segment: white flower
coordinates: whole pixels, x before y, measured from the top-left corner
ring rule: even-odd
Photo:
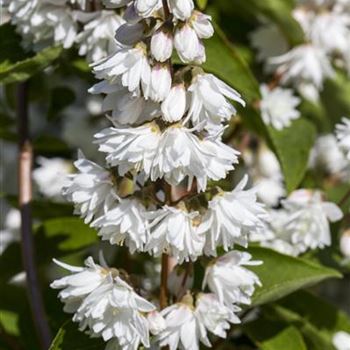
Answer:
[[[159,341],[160,347],[169,346],[169,350],[183,349],[186,350],[199,350],[199,340],[206,346],[211,346],[206,334],[201,333],[201,330],[197,319],[194,312],[192,297],[187,294],[181,302],[168,307],[161,311],[162,316],[165,318],[166,326],[165,330],[158,335],[156,339]],[[188,302],[184,300],[185,299],[191,299]]]
[[[68,175],[72,173],[73,168],[71,162],[61,158],[49,158],[39,157],[35,160],[40,166],[33,171],[33,178],[38,187],[39,191],[45,196],[49,198],[57,199],[58,200],[62,199],[61,195],[62,189],[66,182]]]
[[[256,193],[255,189],[245,190],[248,180],[248,176],[245,176],[232,192],[222,192],[215,196],[209,203],[207,212],[200,227],[200,232],[205,233],[206,239],[205,253],[208,255],[216,255],[216,248],[222,245],[225,251],[233,247],[235,243],[240,245],[247,246],[248,240],[248,234],[264,227],[264,221],[268,218],[267,213],[264,209],[263,205],[257,202]]]
[[[146,225],[144,215],[146,211],[145,207],[135,199],[118,199],[120,200],[104,214],[92,223],[92,226],[99,229],[98,235],[102,237],[103,240],[107,240],[112,244],[123,245],[124,241],[129,248],[131,253],[133,253],[137,250],[142,251],[147,238]]]
[[[347,51],[349,46],[350,36],[350,17],[348,13],[325,12],[315,16],[314,20],[312,22],[310,30],[308,34],[314,44],[318,45],[320,47],[328,53],[343,53]]]
[[[336,125],[336,134],[340,148],[344,151],[348,160],[350,160],[350,119],[346,118],[342,118],[342,123]]]
[[[183,83],[175,84],[171,89],[168,95],[161,105],[161,109],[163,114],[163,120],[170,122],[175,122],[180,120],[184,116],[187,106],[187,94],[186,89]]]
[[[310,83],[319,90],[322,88],[324,80],[333,76],[334,72],[329,60],[323,50],[309,44],[298,46],[283,55],[271,58],[269,61],[274,67],[277,67],[277,74],[281,75],[281,82],[284,84],[292,83],[297,86],[302,83]]]
[[[69,201],[74,203],[76,213],[85,218],[85,223],[89,223],[94,217],[96,218],[103,214],[105,210],[109,207],[114,200],[115,196],[111,174],[109,171],[90,161],[85,159],[83,155],[79,152],[79,159],[74,164],[80,173],[69,176],[69,180],[65,186],[64,185],[63,193]]]
[[[72,313],[76,312],[85,297],[93,291],[104,284],[110,272],[107,267],[103,267],[95,263],[92,257],[90,257],[85,260],[85,267],[74,267],[56,260],[53,262],[71,272],[72,274],[54,281],[50,286],[55,289],[62,289],[58,295],[61,301],[65,304],[64,311],[67,312]]]
[[[157,152],[153,161],[151,176],[151,180],[153,181],[164,176],[165,179],[169,184],[176,185],[188,177],[188,187],[190,188],[194,178],[197,178],[197,187],[198,191],[204,191],[207,186],[207,179],[218,180],[226,177],[227,172],[234,169],[233,164],[238,162],[237,156],[239,152],[221,142],[218,137],[200,139],[192,133],[192,130],[175,124],[164,131]]]
[[[202,39],[207,39],[213,36],[214,33],[214,29],[211,22],[211,16],[207,15],[204,14],[198,11],[194,11],[191,17],[189,22],[195,31],[198,37]]]
[[[173,50],[173,36],[171,32],[161,28],[152,35],[150,47],[151,47],[151,52],[153,56],[156,60],[160,62],[164,62],[170,58],[172,54]]]
[[[208,266],[205,273],[205,277],[203,281],[203,289],[207,284],[210,290],[217,295],[220,303],[224,303],[229,306],[234,303],[251,304],[251,298],[255,290],[255,285],[261,286],[260,280],[257,275],[243,266],[249,265],[248,266],[260,265],[261,261],[251,261],[251,255],[245,252],[232,251],[220,257],[213,263]]]
[[[151,71],[147,56],[146,47],[143,43],[139,43],[133,48],[121,48],[115,53],[109,56],[102,61],[97,63],[93,66],[94,72],[98,79],[105,79],[111,82],[119,81],[117,80],[120,79],[123,86],[128,87],[130,92],[140,89],[141,83],[146,87],[148,87],[150,83]]]
[[[102,112],[112,112],[110,119],[117,124],[139,124],[150,120],[160,116],[161,112],[158,104],[150,100],[145,100],[139,92],[130,93],[127,88],[123,87],[120,83],[111,84],[106,81],[101,81],[88,90],[92,94],[106,94],[102,104]]]
[[[75,19],[73,16],[71,11],[67,8],[61,7],[63,8],[54,8],[46,9],[47,13],[47,19],[52,23],[50,23],[54,30],[54,43],[61,43],[65,49],[72,47],[76,39],[77,35],[77,24]]]
[[[236,110],[230,102],[229,99],[237,102],[245,106],[245,103],[238,92],[213,75],[204,73],[202,74],[198,74],[194,77],[188,90],[191,94],[190,100],[191,98],[190,106],[187,118],[190,118],[195,125],[198,123],[203,122],[219,124],[223,121],[229,120],[232,116],[236,114]]]
[[[236,324],[240,323],[240,319],[233,313],[241,310],[236,306],[232,306],[228,307],[220,302],[215,294],[209,294],[201,294],[197,297],[196,304],[195,314],[199,324],[202,329],[201,333],[206,334],[207,330],[217,336],[222,338],[226,338],[227,332],[231,327],[230,323]]]
[[[90,62],[95,62],[100,60],[113,52],[118,48],[114,38],[115,32],[125,21],[113,11],[99,11],[96,17],[84,25],[83,29],[75,39],[79,46],[79,55],[86,55],[87,60]]]
[[[61,266],[73,272],[73,274],[51,283],[51,287],[58,289],[63,289],[58,295],[66,305],[66,311],[74,313],[73,321],[78,322],[81,330],[87,330],[90,335],[96,337],[102,337],[104,341],[108,341],[112,339],[116,339],[121,348],[126,350],[137,349],[141,342],[145,347],[149,347],[149,331],[148,322],[144,314],[155,310],[155,306],[135,293],[131,287],[124,281],[121,278],[118,270],[95,264],[91,258],[86,261],[86,268],[79,268],[60,263]]]
[[[346,168],[348,163],[337,141],[336,137],[332,134],[327,134],[318,137],[311,152],[309,162],[309,166],[317,170],[321,169],[322,170],[329,174],[342,175],[342,174],[346,175]]]
[[[153,212],[146,213],[146,218],[151,221],[148,226],[149,231],[149,239],[145,249],[151,252],[156,256],[158,256],[165,252],[176,258],[180,262],[191,260],[196,260],[196,258],[202,254],[204,243],[204,236],[198,232],[198,225],[197,221],[199,217],[199,212],[187,212],[185,208],[178,208],[165,206],[161,209]]]
[[[275,154],[262,143],[256,153],[248,149],[244,151],[243,158],[247,167],[257,193],[258,198],[263,202],[269,206],[274,206],[278,204],[280,199],[285,196],[285,189],[283,181],[283,176],[279,162]]]
[[[153,164],[153,160],[159,144],[161,136],[160,130],[156,123],[152,122],[138,127],[133,128],[125,126],[126,127],[111,128],[105,129],[95,135],[96,141],[99,145],[99,151],[107,153],[106,161],[112,166],[118,166],[118,171],[121,176],[123,176],[129,171],[133,169],[140,171],[142,170],[149,176]]]
[[[202,42],[198,36],[194,28],[192,28],[190,24],[186,23],[176,29],[174,39],[174,45],[180,58],[183,63],[189,63],[193,62],[198,64],[202,64],[206,59],[205,50],[204,46]]]
[[[270,220],[266,224],[264,228],[250,235],[250,240],[253,242],[260,242],[261,246],[270,248],[276,251],[286,255],[295,256],[299,256],[301,247],[297,244],[292,244],[292,233],[288,231],[285,227],[289,217],[289,212],[280,208],[279,210],[270,210],[269,213]]]
[[[286,190],[282,178],[274,177],[270,178],[262,177],[254,181],[254,186],[258,197],[262,202],[272,207],[278,204],[280,199],[286,195]]]
[[[296,108],[300,103],[300,99],[294,96],[292,89],[285,89],[278,87],[271,90],[267,85],[261,85],[260,90],[262,95],[262,99],[260,102],[260,107],[263,121],[267,125],[272,125],[275,129],[280,130],[291,125],[291,121],[300,118],[300,112]]]
[[[207,185],[207,178],[218,180],[224,178],[229,170],[233,170],[233,164],[238,162],[238,152],[216,139],[210,138],[200,139],[193,134],[191,130],[176,124],[161,132],[157,124],[153,122],[136,128],[123,127],[106,129],[95,135],[100,151],[107,153],[106,161],[111,165],[119,167],[118,171],[121,176],[133,169],[144,171],[145,175],[153,181],[164,177],[167,182],[173,185],[177,185],[187,177],[189,187],[191,186],[193,179],[197,179],[198,192],[205,190]]]
[[[168,307],[161,312],[165,319],[166,326],[165,330],[158,335],[156,339],[161,346],[169,346],[170,350],[182,349],[187,350],[199,350],[201,341],[206,347],[212,347],[208,337],[208,331],[222,338],[226,338],[226,332],[230,327],[230,323],[240,323],[240,319],[233,312],[241,310],[235,306],[228,307],[219,302],[214,294],[199,294],[196,303],[194,307],[192,296],[188,293],[182,298],[181,302]]]
[[[163,331],[166,327],[165,321],[163,317],[160,313],[156,311],[151,311],[153,312],[148,313],[147,318],[149,325],[150,332],[154,335],[157,335]]]
[[[0,255],[2,254],[11,243],[20,240],[21,216],[20,211],[16,209],[12,208],[7,213],[4,220],[4,225],[3,229],[0,230]]]
[[[289,215],[285,223],[285,227],[291,234],[291,239],[292,243],[299,246],[299,251],[303,252],[309,249],[323,248],[331,244],[331,236],[329,222],[335,222],[341,219],[343,216],[341,209],[335,204],[331,202],[327,202],[323,201],[320,192],[300,189],[293,192],[287,199],[282,202],[283,207],[288,211]]]
[[[335,333],[332,340],[334,347],[335,345],[336,350],[350,350],[350,333],[348,333],[344,331],[340,331],[336,333]]]
[[[73,11],[66,6],[66,0],[56,0],[58,1],[44,0],[40,1],[36,0],[16,0],[9,3],[9,11],[12,15],[11,22],[16,25],[18,31],[23,37],[24,46],[38,50],[43,48],[52,44],[63,44],[64,48],[68,48],[72,46],[75,40],[77,33],[77,24],[74,18]]]
[[[134,5],[137,12],[141,17],[145,18],[150,17],[153,13],[154,12],[162,7],[162,0],[135,0]]]
[[[168,0],[169,8],[171,12],[178,19],[182,21],[184,21],[191,17],[194,6],[193,0]]]
[[[166,99],[170,91],[172,83],[172,79],[169,64],[163,64],[159,63],[152,67],[150,84],[148,89],[144,89],[144,94],[145,98],[150,98],[156,102],[161,102]]]
[[[350,231],[349,229],[343,233],[340,240],[340,250],[344,257],[349,258],[350,258]]]
[[[257,28],[250,36],[252,46],[258,51],[257,57],[258,61],[265,61],[271,57],[278,56],[284,53],[288,50],[288,44],[286,40],[278,27],[274,24],[267,23]],[[270,70],[269,67],[266,67],[267,70]]]

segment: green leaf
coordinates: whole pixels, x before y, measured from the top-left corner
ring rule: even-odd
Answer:
[[[72,151],[68,145],[61,139],[52,135],[47,134],[45,135],[41,135],[33,140],[33,144],[35,153],[45,156],[54,156],[69,157],[72,155]]]
[[[282,300],[277,304],[267,306],[262,312],[272,318],[277,322],[286,322],[298,328],[302,333],[306,341],[308,350],[334,350],[332,340],[335,333],[341,331],[350,332],[350,319],[344,312],[340,311],[334,306],[328,303],[316,296],[306,291],[299,291]]]
[[[20,332],[18,325],[18,321],[19,315],[16,313],[11,311],[5,310],[0,310],[0,323],[5,332],[10,335],[15,336],[19,336]]]
[[[262,283],[262,287],[256,289],[253,299],[253,305],[260,305],[277,300],[302,288],[309,287],[329,278],[340,278],[341,274],[337,271],[300,258],[296,258],[281,254],[267,248],[255,247],[251,247],[249,251],[255,259],[263,261],[263,265],[250,267],[259,277]]]
[[[204,10],[206,8],[208,1],[209,0],[196,0],[197,5],[200,10]]]
[[[215,30],[216,32],[212,38],[205,41],[207,59],[203,66],[206,71],[214,74],[231,86],[236,89],[242,94],[244,100],[251,102],[260,98],[259,86],[248,66],[238,52],[226,37],[222,30],[215,24]]]
[[[350,101],[349,97],[350,93],[350,83],[348,75],[342,71],[338,71],[334,78],[335,79],[329,79],[325,81],[324,89],[321,93],[321,100],[326,111],[327,116],[330,124],[330,128],[326,131],[332,132],[335,124],[339,122],[342,117],[346,116],[350,116]]]
[[[53,119],[64,109],[75,101],[75,95],[73,91],[69,88],[65,86],[58,86],[53,89],[51,93],[49,110],[48,111],[48,118],[49,120]]]
[[[67,321],[61,328],[55,337],[49,349],[50,350],[99,350],[104,349],[105,343],[100,339],[95,339],[91,338],[83,333],[79,331],[77,325],[71,322],[72,321]]]
[[[58,245],[59,250],[69,251],[73,251],[77,249],[81,249],[91,245],[97,242],[98,240],[97,232],[84,223],[80,218],[72,217],[63,217],[59,218],[46,220],[39,229],[40,230],[44,231],[45,235],[48,239],[53,237],[57,238],[59,237],[63,239]]]
[[[234,12],[239,14],[244,17],[250,16],[256,18],[266,17],[278,25],[280,29],[292,46],[303,43],[305,40],[303,31],[298,22],[293,17],[291,13],[294,6],[294,1],[290,0],[263,0],[236,0],[234,6],[232,6],[232,0],[219,0],[219,6],[221,6],[225,12],[231,13]]]
[[[59,57],[62,51],[62,47],[49,47],[34,55],[24,52],[20,45],[20,37],[15,32],[15,28],[9,24],[0,26],[0,83],[5,84],[18,82],[26,80],[38,72],[39,72],[48,66]]]
[[[256,345],[262,350],[307,350],[303,337],[296,327],[287,325],[280,322],[274,322],[264,317],[261,317],[257,320],[249,323],[244,326],[244,330]]]
[[[311,149],[314,144],[316,136],[316,130],[313,124],[301,118],[293,122],[291,126],[280,131],[276,130],[271,127],[267,127],[268,138],[272,147],[276,154],[281,164],[282,169],[288,192],[294,191],[304,178],[306,172]]]

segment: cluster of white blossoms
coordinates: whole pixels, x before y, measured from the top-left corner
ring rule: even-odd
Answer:
[[[89,62],[101,59],[110,53],[114,51],[115,47],[114,35],[116,30],[125,22],[121,16],[114,11],[106,10],[101,10],[95,6],[93,1],[89,0],[14,0],[9,2],[8,8],[11,18],[11,23],[15,25],[17,31],[22,37],[23,41],[23,45],[26,49],[38,51],[46,47],[53,45],[61,45],[66,49],[71,47],[76,44],[79,50],[79,54],[85,56]]]
[[[322,200],[322,194],[318,191],[300,189],[291,193],[288,198],[282,201],[282,209],[271,211],[271,220],[266,226],[265,230],[251,236],[252,241],[260,241],[262,246],[269,247],[282,253],[289,255],[297,256],[311,249],[323,248],[331,245],[331,238],[330,223],[338,221],[343,218],[343,212],[335,203]]]
[[[285,88],[286,85],[294,88],[305,98],[312,101],[317,101],[325,80],[335,76],[334,65],[345,70],[350,74],[350,6],[345,2],[340,0],[330,1],[321,1],[307,0],[298,2],[292,13],[294,18],[300,26],[304,34],[305,42],[291,48],[281,30],[274,24],[266,22],[251,34],[252,46],[258,51],[257,59],[263,62],[266,73],[275,75],[271,84],[261,86],[262,99],[260,106],[262,118],[265,123],[279,130],[290,125],[291,121],[298,118],[300,114],[297,108],[300,102],[299,98],[295,96],[292,90]]]
[[[100,237],[113,245],[126,246],[131,253],[146,252],[156,257],[166,254],[180,266],[184,261],[189,265],[205,254],[212,259],[207,266],[202,288],[198,293],[191,291],[193,278],[186,276],[179,286],[172,288],[169,281],[169,291],[174,293],[174,304],[156,312],[157,300],[152,296],[153,305],[142,297],[151,296],[139,285],[133,285],[126,272],[108,267],[104,261],[99,266],[89,257],[84,268],[76,268],[58,262],[73,274],[53,282],[52,287],[62,289],[59,295],[67,312],[74,313],[73,321],[78,322],[81,329],[96,337],[102,337],[107,343],[107,350],[118,349],[133,350],[141,346],[167,346],[171,349],[198,350],[201,343],[210,347],[209,333],[225,339],[232,323],[239,323],[240,304],[249,305],[256,287],[261,285],[258,276],[248,268],[252,265],[260,265],[248,253],[232,250],[237,245],[247,248],[250,235],[264,230],[268,217],[264,205],[258,202],[256,188],[247,189],[248,176],[244,176],[232,191],[223,191],[215,181],[224,179],[238,162],[239,152],[223,142],[222,137],[226,125],[236,113],[235,103],[246,105],[239,93],[212,74],[205,72],[199,65],[207,60],[203,40],[211,37],[214,32],[210,17],[196,10],[192,0],[109,0],[103,2],[110,12],[116,10],[124,14],[120,25],[115,34],[114,52],[91,65],[98,82],[89,90],[93,94],[104,94],[103,110],[113,125],[95,134],[95,142],[105,157],[106,163],[103,167],[87,159],[81,153],[75,164],[78,172],[69,176],[62,193],[75,205],[75,213],[97,230]],[[92,51],[90,40],[99,26],[97,19],[84,25],[85,34],[78,34],[81,53],[101,57],[99,44]],[[173,65],[171,59],[174,49],[184,65]],[[176,198],[173,191],[184,194]],[[106,37],[97,33],[103,42]],[[140,295],[134,293],[137,286]]]
[[[250,176],[256,189],[258,198],[269,207],[273,207],[278,206],[279,202],[286,194],[283,175],[280,164],[275,154],[264,144],[260,144],[257,149],[253,149],[247,148],[242,152],[242,156]]]

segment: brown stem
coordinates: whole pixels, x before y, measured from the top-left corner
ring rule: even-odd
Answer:
[[[163,7],[164,11],[165,19],[166,21],[170,16],[170,10],[168,5],[167,0],[162,0]]]
[[[340,207],[344,206],[346,203],[350,198],[350,189],[339,202],[338,205]]]
[[[169,263],[169,259],[168,255],[164,253],[163,255],[162,253],[161,264],[161,276],[160,295],[159,300],[160,304],[160,308],[163,309],[167,306],[168,301],[168,292],[167,283],[168,277]]]
[[[19,147],[18,169],[19,187],[19,207],[21,215],[21,240],[22,258],[27,280],[27,291],[33,319],[39,340],[40,340],[41,348],[47,350],[51,342],[51,335],[44,309],[43,301],[38,279],[34,257],[35,255],[32,231],[32,217],[31,213],[32,185],[31,174],[32,168],[33,154],[32,145],[29,136],[28,99],[28,83],[25,82],[18,85],[17,94],[17,109],[18,125]]]

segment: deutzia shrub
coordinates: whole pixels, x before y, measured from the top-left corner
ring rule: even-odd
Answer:
[[[0,82],[6,86],[0,90],[0,136],[5,168],[1,173],[1,212],[6,220],[1,225],[0,280],[9,288],[2,294],[0,348],[67,350],[90,349],[121,350],[155,349],[198,350],[203,348],[248,350],[263,349],[347,349],[350,319],[333,305],[348,306],[347,284],[337,280],[312,288],[325,279],[347,277],[350,271],[350,104],[348,99],[350,66],[350,6],[348,0],[301,0],[297,1],[217,0],[3,0],[5,25],[0,26]],[[7,145],[15,140],[20,146],[19,158]],[[27,301],[22,294],[27,291],[33,323],[29,322]],[[18,186],[14,167],[7,166],[18,159]],[[332,299],[331,305],[320,299],[318,294]],[[50,330],[58,332],[51,344]],[[18,118],[17,133],[13,118]],[[32,198],[31,179],[35,184]],[[16,82],[17,95],[12,96]]]

